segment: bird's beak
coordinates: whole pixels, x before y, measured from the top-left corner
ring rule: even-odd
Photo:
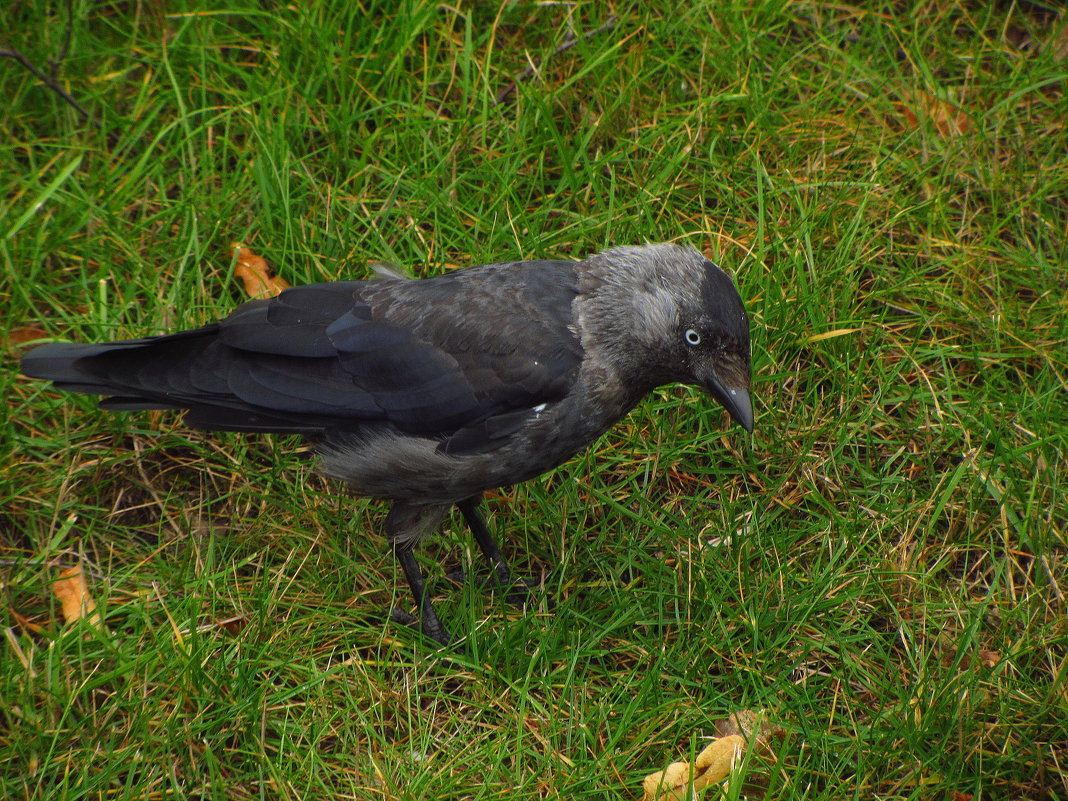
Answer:
[[[744,428],[747,432],[752,433],[754,425],[754,415],[749,394],[745,388],[727,386],[712,374],[703,382],[704,386],[714,398],[720,402],[734,420]]]

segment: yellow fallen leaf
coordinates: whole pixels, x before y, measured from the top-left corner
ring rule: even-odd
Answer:
[[[251,249],[243,247],[237,242],[231,245],[237,252],[235,267],[235,275],[243,281],[246,293],[253,299],[266,298],[276,296],[290,286],[283,279],[271,276],[269,266],[265,259],[254,253]]]
[[[86,617],[91,625],[100,626],[100,617],[96,611],[96,603],[90,594],[80,564],[60,571],[58,578],[52,582],[52,590],[61,603],[63,616],[66,623],[70,623]]]
[[[649,775],[643,781],[644,801],[683,801],[693,794],[721,781],[729,775],[731,768],[745,749],[745,739],[738,734],[714,739],[697,757],[692,765],[685,761],[672,763],[664,770]]]

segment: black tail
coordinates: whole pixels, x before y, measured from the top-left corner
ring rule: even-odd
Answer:
[[[184,422],[193,427],[215,430],[313,434],[323,430],[322,421],[293,419],[286,415],[274,415],[270,409],[256,408],[235,395],[222,371],[216,369],[226,348],[218,340],[218,324],[169,335],[95,344],[46,344],[32,350],[21,359],[21,370],[25,375],[52,381],[58,390],[106,396],[100,402],[100,407],[111,410],[171,409],[188,410]]]
[[[65,343],[47,344],[33,349],[22,358],[21,368],[24,375],[53,381],[56,388],[73,392],[110,396],[100,403],[107,409],[151,409],[184,408],[176,399],[168,399],[159,376],[145,375],[145,367],[153,365],[172,367],[174,363],[163,354],[174,357],[176,349],[187,352],[192,348],[199,353],[212,337],[211,330],[200,329],[173,335],[94,344],[77,344]]]

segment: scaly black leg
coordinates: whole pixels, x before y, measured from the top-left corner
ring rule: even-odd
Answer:
[[[468,524],[477,543],[485,557],[492,565],[501,588],[509,588],[512,583],[511,574],[504,557],[487,527],[478,508],[481,497],[475,497],[457,503],[458,508]]]
[[[478,507],[482,496],[476,496],[457,503],[457,507],[470,527],[475,540],[487,560],[492,564],[499,585],[506,593],[506,598],[510,604],[520,608],[526,607],[529,601],[529,587],[523,583],[515,584],[506,561],[484,521]]]
[[[394,543],[394,553],[406,576],[410,588],[420,612],[422,632],[442,645],[448,645],[454,640],[444,627],[437,615],[426,588],[425,581],[411,548]]]
[[[422,632],[444,646],[454,641],[440,621],[434,609],[422,574],[414,555],[413,550],[420,540],[434,531],[448,510],[448,506],[419,505],[404,501],[395,501],[385,521],[385,528],[397,560],[404,572],[420,613]]]

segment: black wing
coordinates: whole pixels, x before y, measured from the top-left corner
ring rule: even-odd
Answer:
[[[97,345],[47,345],[30,352],[22,361],[25,374],[54,380],[59,388],[111,396],[101,404],[109,408],[187,408],[189,425],[218,430],[320,433],[331,430],[356,430],[373,423],[389,423],[402,432],[439,438],[445,451],[462,452],[493,449],[526,421],[538,405],[561,400],[568,392],[581,360],[581,348],[571,328],[571,304],[576,292],[573,265],[565,262],[519,262],[467,269],[424,281],[335,282],[288,289],[275,299],[247,303],[215,325],[173,335]]]

